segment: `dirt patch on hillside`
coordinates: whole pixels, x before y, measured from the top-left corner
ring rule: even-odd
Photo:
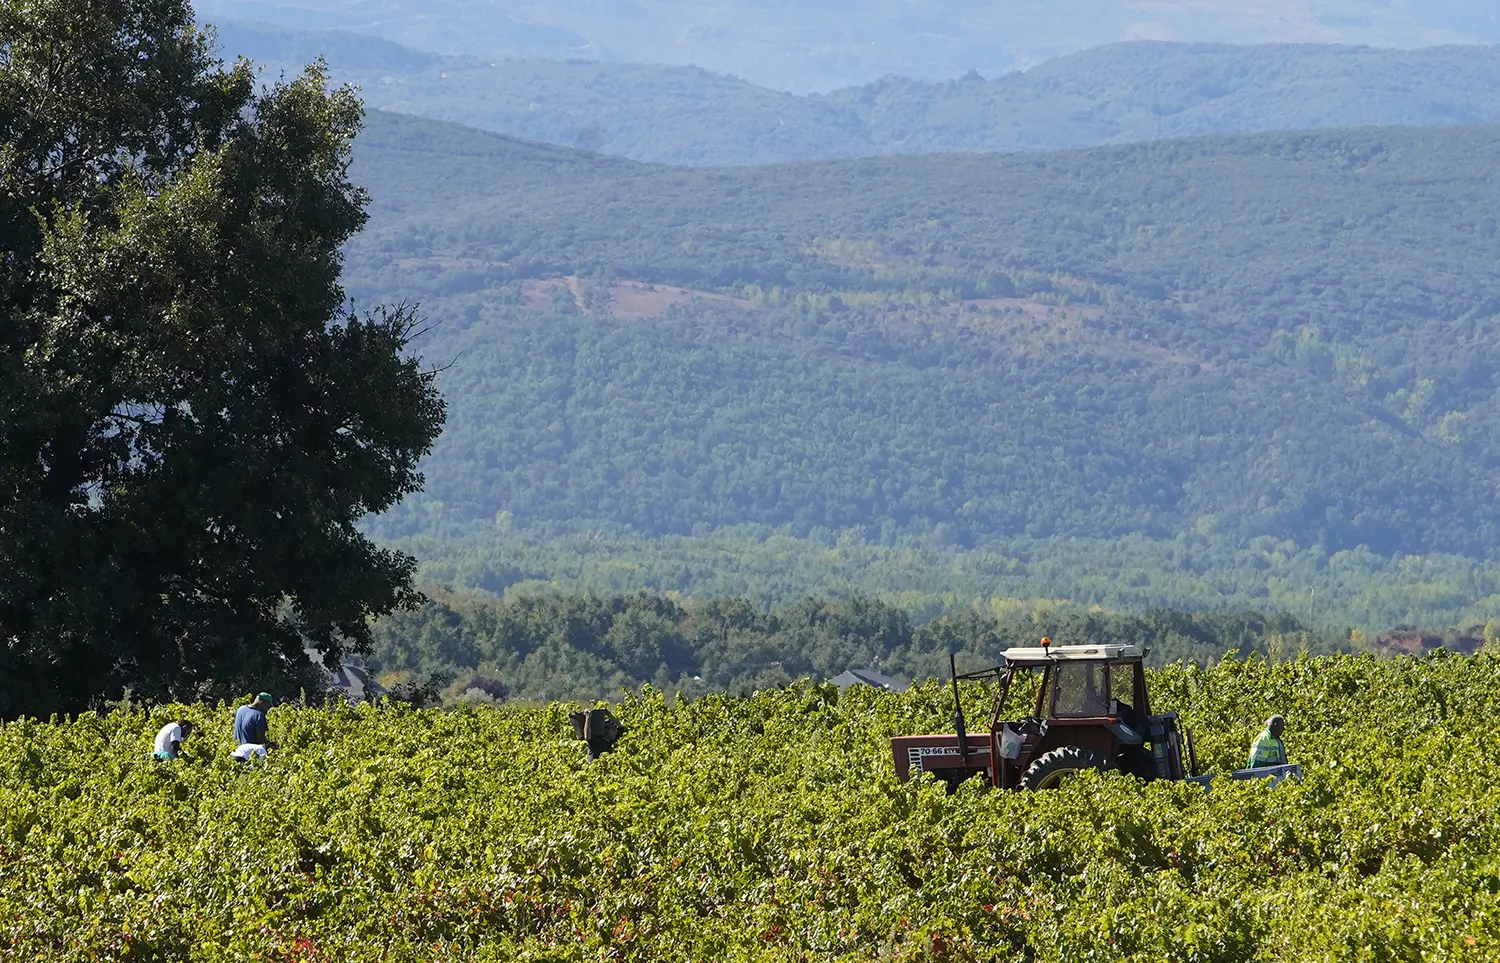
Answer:
[[[1101,317],[1104,313],[1102,308],[1089,305],[1056,305],[1028,299],[1016,298],[989,298],[987,299],[972,299],[961,302],[965,309],[972,308],[979,312],[1019,314],[1024,317],[1043,319],[1051,317],[1061,317],[1073,321]]]
[[[1205,371],[1213,370],[1213,364],[1131,334],[1112,322],[1103,307],[1085,303],[1060,303],[1017,297],[945,301],[929,298],[919,305],[875,291],[841,293],[842,306],[829,309],[834,315],[850,309],[882,326],[901,328],[950,325],[1001,346],[1010,353],[1039,357],[1060,349],[1083,350],[1105,357],[1134,358],[1158,364],[1195,366]],[[674,308],[724,308],[764,315],[768,309],[760,303],[711,291],[633,280],[606,283],[570,276],[520,281],[521,307],[529,311],[578,313],[627,321],[641,321],[663,317]],[[449,257],[398,260],[400,267],[428,265],[445,269],[477,269],[505,267],[504,263]]]
[[[619,318],[642,319],[659,317],[672,307],[689,305],[698,301],[706,303],[748,309],[754,306],[752,302],[716,293],[665,285],[652,285],[639,282],[628,281],[615,285],[610,292],[610,313]]]
[[[1084,304],[1056,304],[1021,298],[990,298],[958,301],[955,321],[961,327],[999,339],[1013,349],[1031,355],[1041,354],[1058,345],[1086,347],[1106,356],[1136,358],[1157,363],[1196,366],[1205,371],[1213,370],[1212,364],[1181,352],[1109,330],[1109,326],[1095,323],[1105,319],[1106,313],[1102,307]]]
[[[576,310],[583,310],[582,300],[562,279],[547,279],[543,280],[527,280],[522,283],[523,306],[534,311],[555,311],[562,305],[571,303]]]
[[[562,278],[524,281],[522,288],[524,305],[531,310],[544,311],[558,310],[559,302],[570,302],[575,310],[591,314],[605,314],[625,320],[642,320],[661,317],[674,307],[700,303],[747,309],[754,307],[752,302],[712,292],[668,285],[631,281],[623,281],[605,288],[582,280],[574,275]]]

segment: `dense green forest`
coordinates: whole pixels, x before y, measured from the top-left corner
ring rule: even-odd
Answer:
[[[749,691],[787,684],[799,678],[830,679],[847,669],[872,667],[903,680],[946,677],[950,652],[967,670],[998,664],[1003,650],[1048,636],[1073,644],[1113,642],[1148,646],[1155,664],[1183,660],[1210,663],[1231,652],[1277,658],[1351,650],[1348,632],[1313,631],[1289,616],[1271,617],[1245,610],[1200,614],[1155,609],[1139,615],[1110,614],[1074,606],[1025,606],[989,614],[971,610],[917,625],[899,608],[860,595],[844,600],[805,599],[768,611],[748,599],[726,596],[706,601],[678,601],[653,594],[528,596],[502,603],[489,594],[434,592],[422,609],[390,616],[381,622],[367,667],[407,695],[427,687],[426,697],[476,701],[608,697],[649,682],[657,690],[693,696],[722,691]],[[1446,640],[1435,635],[1428,644],[1435,647]]]
[[[796,538],[763,526],[737,526],[695,536],[648,537],[611,527],[554,527],[541,531],[520,531],[503,515],[500,522],[401,538],[395,544],[422,560],[421,577],[448,588],[481,590],[512,600],[541,594],[590,593],[600,596],[648,589],[684,598],[747,597],[764,606],[789,604],[806,596],[841,598],[863,593],[898,606],[917,622],[973,609],[1001,613],[1032,604],[1063,604],[1058,600],[1125,613],[1165,606],[1183,610],[1240,608],[1289,613],[1318,630],[1360,629],[1370,634],[1395,626],[1466,626],[1500,619],[1500,564],[1450,555],[1379,557],[1365,548],[1331,553],[1261,536],[1240,545],[1220,536],[1189,533],[1165,540],[1134,535],[1113,539],[1013,537],[974,550],[947,549],[930,538],[903,538],[893,545],[866,542],[855,530]]]
[[[438,326],[421,347],[445,372],[450,424],[427,467],[427,492],[375,524],[387,538],[508,517],[518,526],[611,522],[645,535],[690,534],[752,522],[800,535],[853,529],[877,544],[915,535],[958,549],[1002,538],[1109,538],[1204,533],[1241,548],[1258,536],[1334,553],[1497,555],[1496,318],[1500,289],[1492,268],[1498,130],[1486,127],[1422,131],[1390,129],[1203,139],[1035,156],[963,155],[703,171],[639,165],[409,118],[375,115],[357,151],[355,174],[375,195],[371,228],[349,247],[347,278],[359,299],[419,297]]]
[[[1112,45],[1052,60],[1024,72],[932,83],[893,77],[824,94],[796,96],[698,68],[579,60],[480,59],[424,53],[371,37],[341,32],[296,32],[229,22],[219,32],[224,51],[250,56],[273,74],[324,56],[336,81],[357,84],[369,106],[647,161],[697,165],[765,163],[878,155],[1057,149],[1205,134],[1367,125],[1445,125],[1500,121],[1500,50],[1489,47],[1443,47],[1411,51],[1325,45],[1241,46],[1140,43]]]
[[[1490,0],[1425,0],[1421,4],[1380,0],[1198,0],[1192,3],[1125,4],[1095,0],[1053,0],[1001,4],[967,0],[922,5],[903,0],[728,0],[707,4],[683,0],[647,0],[610,4],[579,0],[509,0],[481,3],[406,0],[196,0],[198,14],[210,22],[252,19],[292,29],[351,31],[423,49],[495,60],[502,57],[697,65],[779,90],[827,90],[861,84],[889,74],[941,81],[973,69],[990,77],[1081,50],[1128,39],[1246,44],[1277,42],[1359,44],[1393,47],[1500,42],[1500,30]]]

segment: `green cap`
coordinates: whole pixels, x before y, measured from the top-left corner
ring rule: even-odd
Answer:
[[[269,704],[274,704],[274,698],[270,693],[262,691],[258,693],[256,697],[258,700],[263,701]]]

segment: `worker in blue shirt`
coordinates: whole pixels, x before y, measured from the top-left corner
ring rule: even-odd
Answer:
[[[268,749],[275,747],[268,739],[268,725],[266,712],[275,701],[269,692],[259,692],[250,703],[237,709],[234,718],[234,738],[236,747],[231,755],[239,761],[247,761],[252,758],[264,758]]]

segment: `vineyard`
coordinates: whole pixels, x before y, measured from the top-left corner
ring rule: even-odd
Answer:
[[[1308,778],[1278,787],[1220,780],[1208,796],[1195,787],[1088,774],[1048,794],[985,793],[967,785],[950,798],[930,781],[898,785],[888,750],[891,734],[944,730],[951,706],[941,684],[897,695],[805,683],[744,698],[712,696],[677,703],[646,689],[614,710],[629,729],[616,752],[589,763],[561,705],[417,711],[399,705],[271,710],[271,733],[284,747],[267,761],[243,766],[228,760],[230,705],[175,707],[0,725],[0,959],[23,961],[710,960],[1363,961],[1500,959],[1500,657],[1480,655],[1381,660],[1361,655],[1153,670],[1154,702],[1183,713],[1209,770],[1235,769],[1266,714],[1286,713],[1288,748]],[[151,734],[181,713],[202,727],[174,763],[148,758]],[[964,694],[977,714],[985,698],[977,688]]]

